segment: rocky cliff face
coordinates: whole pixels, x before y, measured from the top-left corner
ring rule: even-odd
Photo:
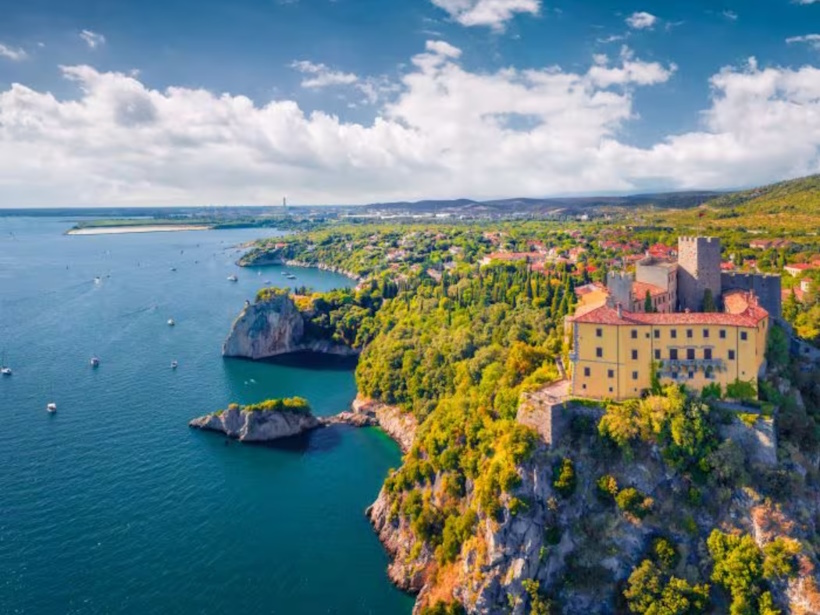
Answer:
[[[246,411],[237,406],[233,406],[229,409],[192,420],[189,425],[194,428],[219,432],[243,442],[266,442],[297,435],[320,426],[322,422],[310,413],[296,412],[282,412]]]
[[[335,344],[327,340],[308,339],[305,333],[305,325],[304,316],[298,309],[291,298],[285,294],[277,294],[267,300],[246,306],[234,322],[228,337],[223,345],[222,356],[246,358],[256,360],[298,352],[312,352],[345,356],[355,356],[358,352],[344,345]]]
[[[379,426],[399,444],[403,452],[407,452],[413,444],[418,426],[416,419],[411,414],[405,413],[399,408],[395,406],[390,406],[377,401],[357,396],[352,405],[353,414],[373,417]]]

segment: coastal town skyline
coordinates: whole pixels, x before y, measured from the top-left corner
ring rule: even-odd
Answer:
[[[820,2],[779,0],[759,5],[695,2],[673,7],[654,0],[637,4],[609,1],[547,4],[539,0],[405,0],[394,3],[340,1],[204,2],[194,11],[183,1],[102,7],[92,0],[70,3],[43,0],[7,7],[0,33],[0,207],[241,204],[277,204],[285,193],[301,204],[352,204],[417,199],[535,197],[749,187],[820,171],[818,112]]]

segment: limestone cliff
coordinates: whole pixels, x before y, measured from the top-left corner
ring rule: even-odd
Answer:
[[[360,395],[354,401],[352,405],[353,414],[373,417],[379,426],[398,443],[403,452],[407,452],[413,444],[418,426],[416,419],[412,414],[403,412],[400,408],[365,398]]]
[[[777,603],[790,607],[789,613],[817,613],[820,599],[813,549],[809,545],[817,531],[817,495],[812,491],[796,501],[773,505],[770,499],[747,487],[701,485],[702,502],[692,498],[692,482],[668,465],[657,447],[636,448],[631,459],[601,448],[593,415],[584,414],[583,432],[567,433],[550,447],[540,442],[533,456],[517,467],[521,483],[504,497],[500,513],[492,518],[479,510],[473,485],[468,481],[459,508],[478,510],[478,519],[471,537],[464,542],[455,562],[440,563],[432,547],[418,538],[392,495],[384,488],[366,514],[392,559],[387,574],[399,587],[418,594],[415,613],[440,601],[457,600],[469,614],[509,613],[520,615],[530,614],[533,601],[526,582],[537,581],[541,594],[558,602],[565,614],[608,615],[625,611],[620,597],[630,573],[645,557],[654,537],[666,536],[679,547],[682,556],[674,574],[691,582],[709,582],[710,569],[705,540],[714,527],[749,533],[761,548],[777,536],[788,536],[803,541],[805,555],[800,555],[799,574],[792,580],[771,583]],[[633,486],[652,501],[650,514],[639,519],[620,510],[613,500],[602,498],[596,483],[602,475],[612,475],[621,489]],[[561,494],[554,488],[554,469],[566,456],[573,459],[578,484],[572,495]],[[453,505],[439,474],[425,486],[425,495],[439,511]],[[756,472],[767,472],[766,465],[738,447],[746,467],[754,467]]]
[[[223,433],[229,437],[244,442],[266,442],[297,435],[320,426],[323,423],[309,412],[267,411],[249,411],[235,404],[226,410],[208,415],[192,420],[189,425],[195,428]]]
[[[345,356],[355,356],[358,352],[346,346],[321,339],[312,339],[306,334],[305,315],[300,312],[290,296],[284,293],[275,293],[260,301],[246,306],[235,321],[222,349],[223,356],[246,358],[255,360],[299,352],[312,352]]]

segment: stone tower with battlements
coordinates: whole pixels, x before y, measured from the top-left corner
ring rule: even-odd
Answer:
[[[680,237],[678,249],[678,299],[680,309],[696,312],[702,311],[705,292],[709,289],[715,302],[719,301],[722,292],[721,275],[721,247],[719,238],[709,237]]]
[[[610,302],[613,307],[620,304],[624,310],[632,310],[632,288],[633,278],[631,274],[626,272],[609,272],[607,279],[607,286],[610,296]]]

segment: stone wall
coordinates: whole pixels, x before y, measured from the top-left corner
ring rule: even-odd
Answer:
[[[610,272],[607,277],[607,289],[609,290],[611,300],[615,305],[620,304],[626,310],[631,310],[632,306],[632,287],[633,279],[631,274],[624,272]]]
[[[721,247],[719,238],[707,237],[680,237],[678,249],[678,298],[681,309],[695,312],[702,311],[704,294],[707,289],[711,290],[713,298],[718,301],[721,294]]]
[[[772,318],[779,321],[782,317],[782,288],[780,275],[768,274],[722,273],[721,280],[723,292],[734,290],[753,291],[758,298],[761,307],[767,310]]]

